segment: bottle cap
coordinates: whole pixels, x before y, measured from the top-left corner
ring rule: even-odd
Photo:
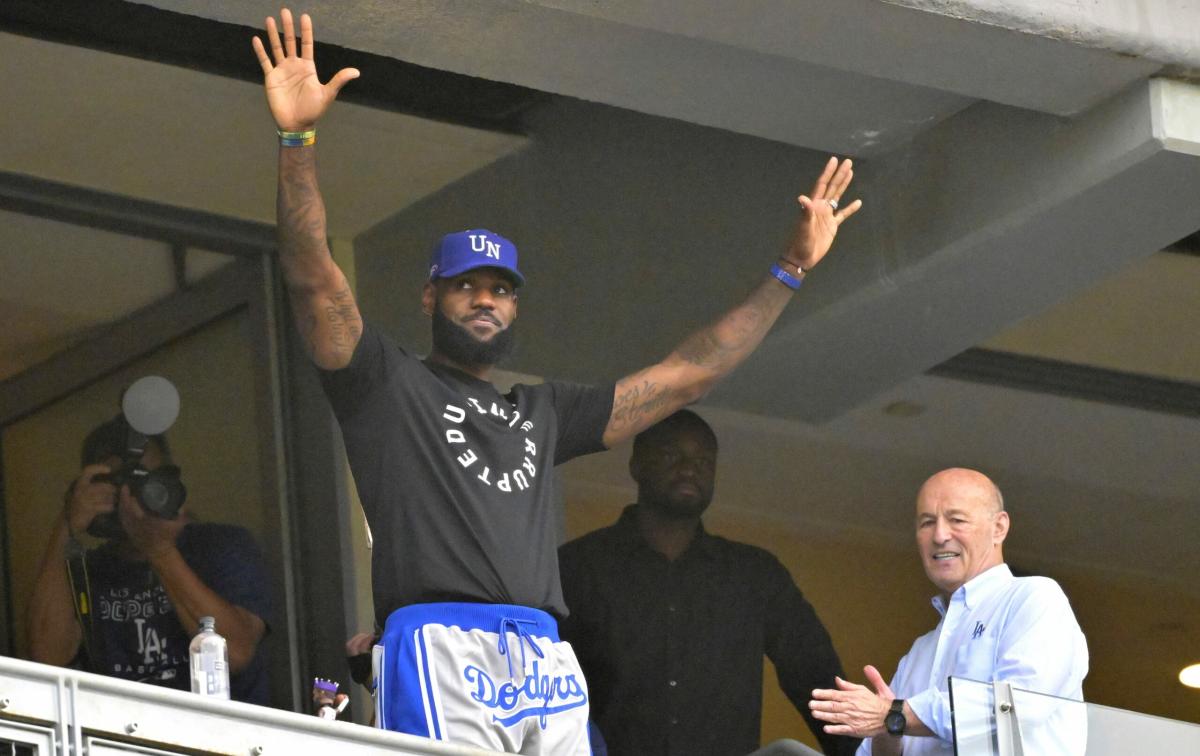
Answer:
[[[199,621],[201,629],[214,629],[215,625],[215,619],[211,616],[204,616],[199,618]]]

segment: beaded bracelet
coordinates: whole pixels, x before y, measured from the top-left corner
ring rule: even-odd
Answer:
[[[316,136],[315,128],[304,131],[285,131],[277,128],[277,133],[279,137],[281,146],[290,147],[310,146],[315,144]]]

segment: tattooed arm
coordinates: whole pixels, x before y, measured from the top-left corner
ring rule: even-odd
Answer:
[[[792,291],[773,279],[762,281],[746,300],[709,326],[690,335],[663,361],[624,378],[616,384],[613,408],[604,437],[605,446],[610,447],[634,435],[686,405],[702,398],[718,379],[729,372],[755,349],[791,298]]]
[[[277,221],[280,259],[295,321],[314,363],[327,370],[347,366],[362,332],[362,320],[346,278],[334,262],[327,244],[325,207],[317,186],[314,146],[280,146]],[[314,44],[311,18],[306,13],[300,17],[300,39],[296,38],[292,15],[287,9],[281,10],[282,40],[273,17],[266,20],[266,35],[272,51],[269,57],[260,38],[254,37],[251,43],[262,68],[268,104],[281,132],[306,132],[315,128],[316,122],[332,103],[341,87],[360,74],[355,68],[342,69],[323,86],[319,81],[313,59]]]
[[[314,146],[300,147],[280,147],[277,207],[277,227],[280,260],[295,322],[311,358],[322,369],[330,370],[344,367],[349,363],[362,332],[362,319],[345,275],[333,260],[327,242],[324,204],[317,187]]]
[[[707,327],[693,333],[662,361],[622,379],[616,384],[613,408],[603,439],[606,446],[611,447],[629,438],[686,405],[702,398],[718,380],[729,373],[756,349],[792,297],[794,291],[769,275],[744,301]],[[787,251],[779,260],[782,268],[794,277],[801,278],[825,256],[833,242],[839,225],[861,207],[861,200],[856,200],[840,210],[835,207],[853,177],[851,161],[831,158],[809,195],[797,198],[802,210]]]

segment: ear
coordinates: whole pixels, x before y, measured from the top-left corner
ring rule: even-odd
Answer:
[[[437,294],[436,286],[433,282],[429,281],[423,284],[421,300],[423,313],[428,317],[432,317],[436,306]]]
[[[1006,538],[1010,525],[1009,515],[1007,511],[1001,511],[994,517],[994,523],[993,542],[998,545],[1003,543]]]

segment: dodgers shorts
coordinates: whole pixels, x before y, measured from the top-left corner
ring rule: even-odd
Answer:
[[[504,752],[532,755],[589,756],[587,686],[571,646],[559,640],[556,620],[544,611],[521,606],[457,603],[417,604],[396,610],[388,617],[383,635],[373,651],[376,683],[376,723],[381,728]]]

